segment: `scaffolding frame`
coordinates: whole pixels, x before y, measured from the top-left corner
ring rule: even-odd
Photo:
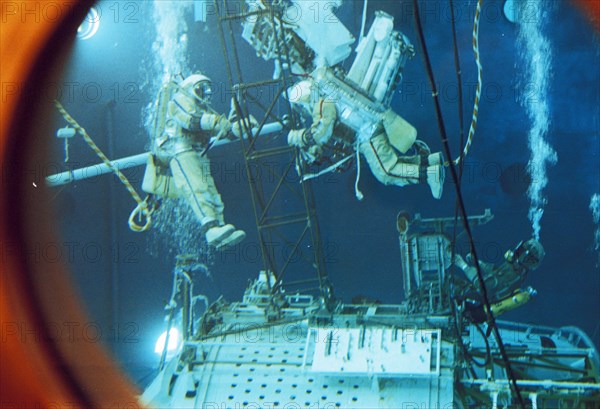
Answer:
[[[236,112],[241,133],[240,141],[251,194],[252,203],[264,268],[275,275],[276,281],[273,287],[268,283],[272,295],[276,294],[283,288],[291,288],[298,293],[318,290],[328,308],[333,302],[333,290],[328,278],[313,191],[310,182],[306,181],[296,184],[290,183],[287,179],[293,170],[298,171],[300,181],[306,170],[305,165],[299,158],[298,148],[285,145],[265,148],[257,136],[270,117],[284,125],[280,135],[292,126],[299,127],[300,123],[287,97],[287,89],[293,83],[289,51],[284,40],[285,36],[281,22],[282,9],[274,2],[261,11],[229,13],[228,0],[214,0],[220,38],[229,83],[233,92],[232,103]],[[268,16],[274,28],[277,62],[282,69],[279,78],[247,83],[244,80],[232,23],[253,16]],[[298,280],[284,283],[283,279],[292,262],[296,258],[303,261],[316,271],[316,278]],[[274,204],[286,191],[293,193],[285,199],[295,198],[300,205],[301,211],[282,213],[276,212]],[[247,92],[262,86],[277,86],[277,91],[267,108]],[[251,105],[263,111],[263,115],[254,133],[248,119]],[[282,240],[290,251],[286,256],[277,256],[273,248],[274,238]],[[275,115],[274,109],[283,94],[288,119]],[[274,186],[268,186],[255,174],[258,169],[267,171],[270,177],[275,181]],[[267,165],[267,161],[278,158],[284,164],[281,172]],[[293,240],[287,240],[285,229],[291,226],[300,227]],[[308,255],[302,254],[302,244],[309,240]]]

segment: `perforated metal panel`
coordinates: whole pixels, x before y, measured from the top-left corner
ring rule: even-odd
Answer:
[[[178,371],[171,364],[171,374],[165,374],[162,389],[155,386],[153,396],[147,391],[143,397],[151,404],[164,404],[168,401],[172,408],[220,408],[372,408],[385,407],[392,408],[409,407],[413,403],[421,407],[436,407],[440,404],[452,404],[453,389],[451,370],[439,375],[414,377],[406,374],[389,373],[384,376],[369,370],[350,374],[335,371],[335,364],[330,371],[318,372],[325,369],[321,361],[315,371],[313,358],[322,352],[326,339],[311,337],[307,321],[266,327],[248,324],[239,331],[210,342],[194,343],[187,346],[196,349],[196,361]],[[422,347],[438,350],[439,333],[428,331],[429,339],[418,343]],[[434,357],[426,366],[435,368],[439,357]],[[170,399],[162,399],[171,385]],[[383,333],[385,327],[380,327],[372,333]],[[351,329],[345,334],[358,333],[359,329]]]

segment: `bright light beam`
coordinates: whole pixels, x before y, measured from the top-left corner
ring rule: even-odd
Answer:
[[[175,328],[171,328],[169,332],[169,338],[167,348],[167,358],[171,357],[178,351],[181,346],[181,337],[179,331]],[[167,333],[165,330],[158,338],[156,342],[154,352],[157,354],[161,355],[165,347]]]
[[[77,35],[79,39],[83,40],[87,40],[93,37],[98,31],[100,24],[100,20],[99,15],[96,9],[92,7],[84,20],[77,30]]]

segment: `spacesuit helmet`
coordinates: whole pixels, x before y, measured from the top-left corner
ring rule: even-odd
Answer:
[[[520,243],[514,251],[513,261],[517,263],[526,268],[530,270],[536,269],[538,267],[545,255],[545,251],[543,247],[539,241],[535,239],[531,239],[524,242]]]
[[[208,77],[200,73],[196,73],[191,75],[181,82],[181,86],[183,89],[189,92],[197,99],[201,102],[209,102],[212,95],[212,81]]]

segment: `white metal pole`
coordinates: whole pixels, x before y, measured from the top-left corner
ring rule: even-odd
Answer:
[[[66,184],[75,181],[89,178],[112,172],[109,166],[103,163],[97,164],[74,170],[47,176],[46,181],[47,186],[54,187]],[[147,162],[148,152],[143,153],[111,161],[111,163],[116,169],[122,170],[142,165]],[[277,122],[273,122],[264,125],[261,131],[260,136],[265,135],[281,131],[283,128],[281,124]],[[224,139],[215,142],[213,147],[224,145],[235,141]],[[254,127],[254,131],[258,130]]]

